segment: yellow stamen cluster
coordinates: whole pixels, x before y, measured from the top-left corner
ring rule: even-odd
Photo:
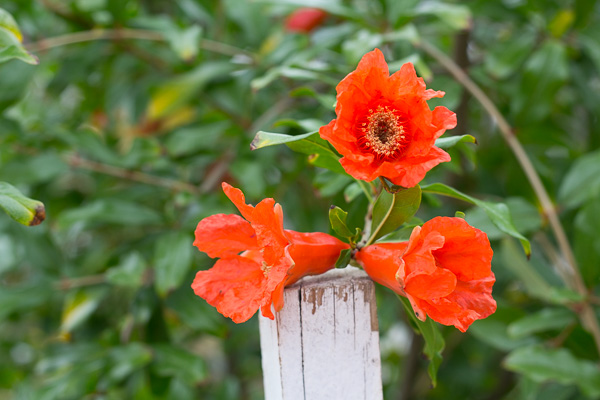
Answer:
[[[375,110],[371,109],[369,111],[368,122],[363,122],[360,128],[364,136],[364,146],[370,149],[377,155],[382,158],[388,159],[393,158],[405,147],[407,140],[405,129],[400,120],[400,117],[396,115],[387,107],[378,106]]]
[[[267,277],[272,268],[272,266],[267,264],[264,260],[262,263],[261,270],[262,270],[265,277]]]

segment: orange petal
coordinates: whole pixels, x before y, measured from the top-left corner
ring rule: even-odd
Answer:
[[[238,209],[242,215],[246,220],[251,221],[253,212],[254,212],[254,207],[245,203],[245,197],[241,190],[233,187],[226,182],[222,182],[222,188],[227,197],[231,200]]]
[[[432,232],[437,232],[441,234],[446,238],[443,247],[436,250],[433,253],[440,267],[447,269],[453,272],[459,280],[466,281],[486,278],[492,275],[491,268],[491,262],[493,254],[487,235],[483,232],[471,226],[464,220],[460,218],[440,217],[436,217],[423,225],[422,234],[428,234]]]
[[[428,299],[444,297],[449,295],[456,287],[457,280],[454,274],[447,270],[440,268],[436,268],[434,272],[430,274],[412,274],[405,282],[405,291],[411,295],[423,299]]]
[[[420,226],[413,228],[406,252],[401,256],[404,263],[404,270],[398,272],[399,277],[404,277],[405,285],[407,280],[411,278],[411,275],[428,274],[433,274],[436,270],[436,263],[432,251],[441,248],[444,243],[444,237],[436,232],[428,232],[424,235]]]
[[[266,264],[273,265],[279,262],[278,260],[284,257],[285,249],[290,243],[284,233],[283,224],[283,213],[280,205],[275,203],[273,199],[269,198],[262,200],[256,207],[251,221],[251,224],[257,235],[257,240],[258,244],[263,250],[263,254]]]
[[[195,294],[203,298],[223,315],[230,318],[237,323],[245,322],[261,307],[270,303],[272,290],[261,268],[261,264],[257,263],[253,260],[239,256],[218,260],[212,268],[206,271],[198,271],[192,285]]]
[[[195,231],[195,240],[193,244],[201,251],[206,253],[210,258],[221,257],[225,257],[237,255],[243,251],[257,248],[256,233],[249,223],[240,216],[234,215],[218,214],[205,218],[199,222]]]

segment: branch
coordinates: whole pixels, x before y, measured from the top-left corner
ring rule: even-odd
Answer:
[[[414,43],[416,47],[420,48],[440,63],[462,85],[478,100],[486,111],[498,124],[498,129],[517,159],[532,187],[548,220],[562,254],[562,258],[557,264],[557,268],[561,269],[563,277],[568,277],[565,283],[587,298],[589,293],[583,281],[572,250],[555,208],[540,178],[527,154],[515,135],[509,124],[492,101],[474,81],[450,58],[437,48],[426,41],[420,39]],[[593,309],[587,301],[579,314],[583,324],[593,336],[600,355],[600,326]]]
[[[167,38],[160,32],[150,30],[130,29],[96,29],[66,34],[33,42],[26,45],[27,51],[34,52],[44,51],[52,48],[79,43],[100,40],[124,40],[128,39],[143,40],[166,42]],[[231,45],[207,39],[201,39],[198,46],[202,49],[229,56],[234,56],[242,54],[254,59],[254,54]]]
[[[171,190],[180,191],[186,191],[195,194],[201,194],[200,188],[188,183],[166,178],[164,178],[148,174],[100,163],[82,158],[76,155],[68,155],[66,161],[71,167],[85,169],[100,173],[143,183],[167,188]]]

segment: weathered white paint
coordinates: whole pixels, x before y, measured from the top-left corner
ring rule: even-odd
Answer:
[[[266,400],[322,400],[326,399],[363,400],[382,400],[382,391],[378,324],[376,310],[374,284],[363,271],[353,267],[328,271],[323,275],[308,277],[285,289],[284,296],[285,305],[281,311],[275,314],[275,321],[260,316],[260,328],[262,359]]]

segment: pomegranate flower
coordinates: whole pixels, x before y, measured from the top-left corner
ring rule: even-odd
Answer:
[[[210,270],[198,272],[192,285],[195,294],[203,298],[225,316],[237,323],[245,322],[260,308],[264,316],[273,319],[271,304],[278,312],[283,306],[283,288],[295,282],[304,276],[323,273],[333,267],[341,251],[350,246],[325,233],[302,233],[283,229],[282,207],[271,198],[264,199],[254,207],[246,204],[243,192],[223,182],[223,191],[235,205],[243,216],[219,214],[208,217],[200,221],[196,229],[194,245],[210,257],[219,259]]]
[[[371,181],[381,176],[400,186],[412,187],[418,184],[429,170],[440,163],[450,161],[450,156],[444,151],[434,145],[436,139],[440,137],[446,130],[456,127],[456,115],[445,107],[436,107],[432,112],[426,101],[436,97],[443,97],[445,93],[441,91],[426,90],[423,79],[417,77],[414,67],[411,63],[404,64],[400,70],[390,76],[387,64],[380,50],[376,49],[363,56],[356,69],[344,78],[337,86],[337,104],[335,110],[337,117],[327,125],[320,128],[319,133],[322,138],[329,141],[343,157],[340,161],[346,172],[357,179]]]
[[[425,321],[427,316],[444,325],[453,325],[464,333],[475,320],[485,318],[496,311],[496,303],[491,294],[495,278],[491,269],[492,251],[486,234],[470,225],[461,218],[437,217],[419,227],[415,227],[408,242],[375,244],[362,248],[357,254],[356,258],[373,280],[408,298],[418,319]]]
[[[285,24],[285,28],[288,32],[309,33],[317,27],[322,24],[327,16],[326,12],[317,8],[299,8],[290,14],[286,19]]]

